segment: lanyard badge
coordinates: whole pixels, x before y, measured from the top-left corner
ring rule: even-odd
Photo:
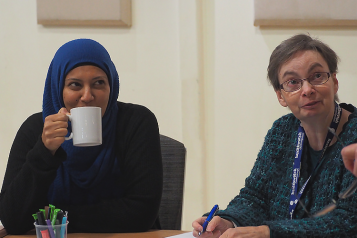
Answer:
[[[289,211],[290,219],[293,219],[293,215],[298,202],[304,191],[310,179],[315,172],[321,162],[325,152],[328,147],[334,136],[329,130],[326,137],[321,155],[318,163],[315,167],[312,173],[305,183],[301,188],[299,192],[297,191],[298,187],[298,182],[300,175],[301,162],[301,158],[303,150],[303,143],[306,135],[303,127],[299,126],[298,131],[296,143],[296,150],[293,167],[292,178],[292,186],[290,196]],[[336,131],[341,117],[341,109],[339,105],[335,102],[335,109],[333,119],[329,127]]]

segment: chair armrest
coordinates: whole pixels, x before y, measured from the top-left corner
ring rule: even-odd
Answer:
[[[4,226],[0,225],[0,238],[4,237],[8,234],[7,233],[5,229]]]

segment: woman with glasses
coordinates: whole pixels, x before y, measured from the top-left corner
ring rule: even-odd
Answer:
[[[357,231],[357,197],[354,193],[340,198],[339,194],[347,189],[355,178],[344,166],[341,156],[343,145],[347,145],[357,141],[357,110],[353,105],[339,104],[337,95],[338,87],[337,72],[338,57],[334,51],[325,44],[304,34],[300,34],[286,40],[276,47],[271,56],[268,68],[268,78],[273,86],[279,102],[283,107],[287,107],[293,112],[275,121],[272,127],[268,132],[250,175],[246,180],[245,186],[240,192],[229,204],[225,210],[218,211],[200,237],[352,237],[356,237]],[[193,222],[193,234],[196,238],[203,229],[202,225],[207,217],[201,217]],[[317,213],[331,203],[332,198],[335,202],[322,213]],[[339,135],[339,141],[335,135]]]

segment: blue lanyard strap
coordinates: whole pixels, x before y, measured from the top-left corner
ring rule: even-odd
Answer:
[[[297,136],[295,157],[293,166],[292,181],[292,186],[291,190],[290,199],[289,209],[290,219],[293,219],[293,215],[298,202],[304,191],[307,185],[311,178],[314,174],[321,163],[326,150],[330,144],[334,136],[330,131],[328,131],[320,158],[318,162],[310,176],[305,183],[301,188],[299,192],[297,192],[298,186],[298,182],[300,175],[301,162],[301,158],[303,150],[303,143],[306,135],[303,127],[299,126]],[[341,109],[339,105],[335,102],[335,109],[333,119],[329,127],[336,131],[341,117]]]

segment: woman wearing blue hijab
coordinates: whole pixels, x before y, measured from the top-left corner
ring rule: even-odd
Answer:
[[[142,106],[117,101],[119,90],[119,78],[115,67],[106,49],[98,42],[88,39],[79,39],[68,42],[59,48],[50,65],[46,80],[43,98],[43,111],[30,116],[22,125],[16,136],[11,149],[0,197],[0,219],[9,234],[22,234],[34,228],[32,215],[49,203],[68,212],[69,232],[125,232],[142,231],[159,227],[157,216],[162,192],[162,170],[160,144],[158,125],[154,114]],[[66,116],[73,107],[95,106],[102,108],[102,120],[103,142],[100,146],[86,147],[74,147],[72,141],[66,141],[65,136],[71,133],[71,124]]]

